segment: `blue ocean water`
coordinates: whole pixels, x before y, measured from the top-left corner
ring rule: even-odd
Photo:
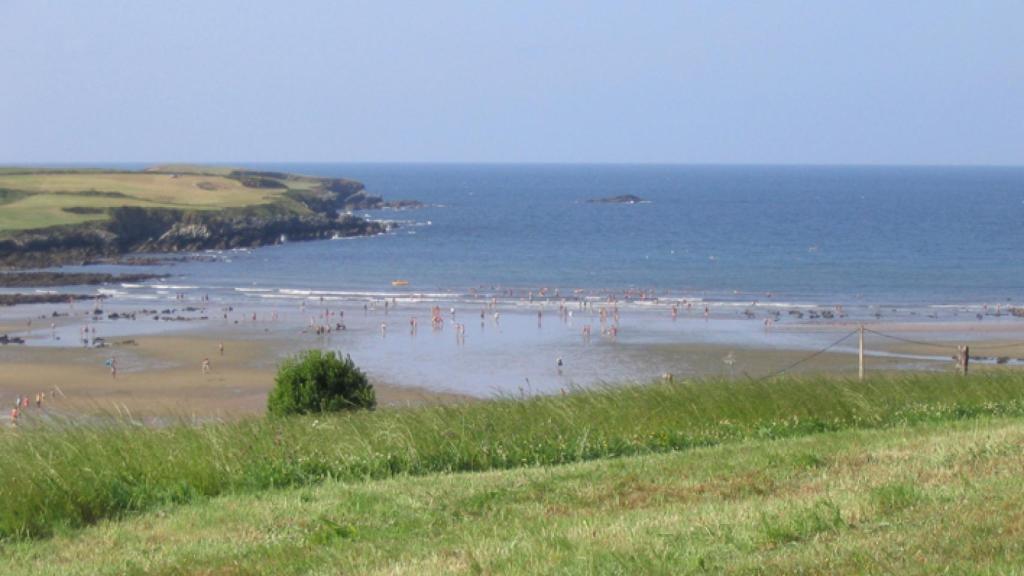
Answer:
[[[402,224],[393,234],[371,238],[295,243],[232,254],[219,264],[191,263],[171,267],[177,282],[212,290],[241,288],[376,292],[393,292],[392,279],[408,280],[405,291],[451,293],[508,288],[613,291],[635,288],[657,290],[659,294],[723,301],[772,300],[797,303],[902,305],[1018,302],[1024,294],[1024,168],[569,165],[257,164],[252,167],[361,180],[369,191],[389,199],[417,199],[429,205],[419,210],[366,212],[370,217],[397,220]],[[633,193],[647,202],[630,205],[586,203],[587,199]]]

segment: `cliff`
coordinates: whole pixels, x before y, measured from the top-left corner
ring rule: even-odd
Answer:
[[[60,214],[86,219],[82,222],[8,231],[0,233],[0,265],[15,267],[36,267],[75,263],[139,252],[170,253],[174,252],[255,247],[282,242],[376,234],[387,231],[390,225],[343,214],[346,210],[384,207],[384,199],[368,194],[361,183],[344,179],[324,179],[273,172],[234,170],[225,173],[153,170],[144,173],[147,178],[158,178],[179,195],[191,195],[199,202],[233,202],[242,205],[211,208],[200,204],[195,207],[167,207],[167,193],[150,192],[153,182],[146,180],[147,189],[135,180],[143,173],[131,173],[130,184],[123,184],[124,191],[102,192],[104,201],[113,205],[96,208],[94,199],[77,206],[66,198],[95,199],[100,192],[86,188],[94,173],[75,174],[83,180],[81,192],[23,190],[7,194],[12,200],[0,210],[19,210],[18,200],[29,195],[51,195],[61,201]],[[49,185],[27,180],[25,185],[50,186],[65,185],[65,181],[49,178]],[[186,176],[194,179],[182,193],[180,179]],[[253,200],[249,204],[241,194],[250,194]]]

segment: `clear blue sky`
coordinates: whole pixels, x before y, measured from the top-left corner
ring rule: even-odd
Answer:
[[[333,161],[1024,164],[1024,1],[809,1],[802,2],[676,1],[601,2],[373,1],[91,1],[0,0],[0,163],[89,161]]]

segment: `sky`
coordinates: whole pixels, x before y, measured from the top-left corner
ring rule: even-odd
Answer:
[[[663,1],[410,1],[246,0],[112,1],[0,0],[0,164],[71,162],[510,162],[798,164],[1024,164],[1024,1]]]

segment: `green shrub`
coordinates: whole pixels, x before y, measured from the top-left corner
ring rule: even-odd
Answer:
[[[275,386],[268,397],[268,412],[275,416],[360,409],[373,409],[376,405],[375,393],[364,372],[358,369],[348,355],[343,359],[333,352],[310,350],[285,361],[281,366],[275,379]]]

